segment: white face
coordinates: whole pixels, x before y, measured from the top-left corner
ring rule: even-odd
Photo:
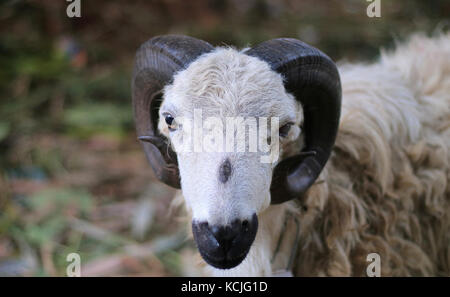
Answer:
[[[220,49],[201,57],[175,76],[173,83],[164,89],[164,98],[159,111],[160,117],[158,127],[161,133],[169,139],[178,159],[183,194],[188,208],[192,213],[194,222],[205,222],[210,226],[228,226],[237,220],[241,221],[250,220],[270,205],[270,186],[273,170],[280,154],[285,146],[299,137],[302,112],[300,104],[290,95],[286,93],[281,76],[270,69],[268,64],[254,57],[248,56],[232,49]],[[244,134],[239,134],[236,126],[227,126],[227,121],[245,119],[247,124],[254,120],[258,141],[271,136],[270,146],[264,141],[270,150],[270,154],[258,144],[256,150],[251,148],[250,123]],[[227,150],[227,133],[235,136],[235,143],[245,143],[244,151],[232,145]],[[207,136],[213,132],[222,137],[216,137],[213,142]],[[195,120],[197,124],[197,133],[192,133]],[[268,123],[266,128],[262,123]]]

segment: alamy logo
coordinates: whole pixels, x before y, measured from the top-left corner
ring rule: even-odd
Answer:
[[[371,262],[368,266],[366,270],[367,276],[370,277],[380,277],[381,275],[381,264],[380,255],[377,253],[370,253],[369,255],[368,253],[366,260],[367,262]]]
[[[366,1],[371,2],[368,6],[366,12],[368,17],[372,18],[375,17],[381,17],[381,0],[368,0]]]
[[[81,259],[79,254],[77,253],[71,253],[67,255],[66,260],[66,261],[71,263],[66,267],[66,275],[69,277],[80,277],[81,275]]]
[[[66,1],[71,3],[67,6],[66,13],[69,18],[77,17],[81,17],[81,0],[67,0]]]
[[[202,109],[195,109],[193,119],[182,117],[175,118],[174,122],[181,129],[170,139],[174,145],[174,150],[178,153],[205,152],[253,152],[261,154],[260,161],[263,163],[272,163],[277,161],[279,153],[279,117],[248,117],[244,119],[243,117],[226,117],[226,119],[215,117],[209,117],[203,120]]]

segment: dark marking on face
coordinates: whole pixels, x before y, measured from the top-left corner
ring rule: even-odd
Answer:
[[[232,167],[230,162],[229,159],[226,159],[221,165],[219,168],[219,179],[221,183],[226,183],[228,180],[230,176],[232,171]]]

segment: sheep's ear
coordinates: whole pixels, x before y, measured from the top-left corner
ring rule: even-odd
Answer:
[[[246,51],[247,55],[257,57],[267,62],[273,70],[278,72],[284,76],[286,90],[294,95],[297,100],[301,103],[304,111],[304,121],[305,145],[303,153],[280,162],[274,170],[271,187],[272,204],[281,203],[292,199],[301,197],[315,181],[324,167],[329,157],[336,138],[339,123],[341,104],[341,87],[339,74],[335,63],[326,55],[317,49],[296,39],[280,38],[264,42]]]
[[[155,37],[144,43],[138,50],[136,54],[135,63],[132,80],[132,94],[133,100],[134,116],[138,138],[142,143],[146,156],[154,171],[158,179],[168,185],[176,188],[180,188],[180,181],[177,160],[175,152],[167,145],[167,141],[162,134],[160,135],[157,129],[159,107],[162,99],[162,91],[165,86],[172,81],[175,73],[185,68],[193,61],[203,54],[211,51],[215,48],[208,43],[191,37],[179,35],[165,35]]]

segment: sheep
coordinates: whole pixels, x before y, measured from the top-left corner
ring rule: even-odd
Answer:
[[[380,276],[450,276],[450,33],[443,34],[432,38],[417,34],[391,52],[382,52],[380,60],[372,64],[336,64],[322,52],[298,40],[286,38],[274,39],[240,51],[230,47],[213,47],[208,43],[188,36],[168,35],[155,37],[143,44],[137,52],[132,83],[133,104],[137,133],[147,157],[158,179],[168,185],[182,190],[184,203],[191,218],[193,236],[203,260],[200,266],[201,274],[215,276],[271,276],[280,271],[289,271],[296,276],[367,276],[369,255],[379,255]],[[279,119],[278,134],[270,134],[270,147],[279,142],[279,150],[272,162],[264,163],[259,159],[264,152],[238,152],[232,151],[200,152],[179,150],[188,129],[181,119],[192,119],[197,109],[224,122],[227,117],[275,117]]]

